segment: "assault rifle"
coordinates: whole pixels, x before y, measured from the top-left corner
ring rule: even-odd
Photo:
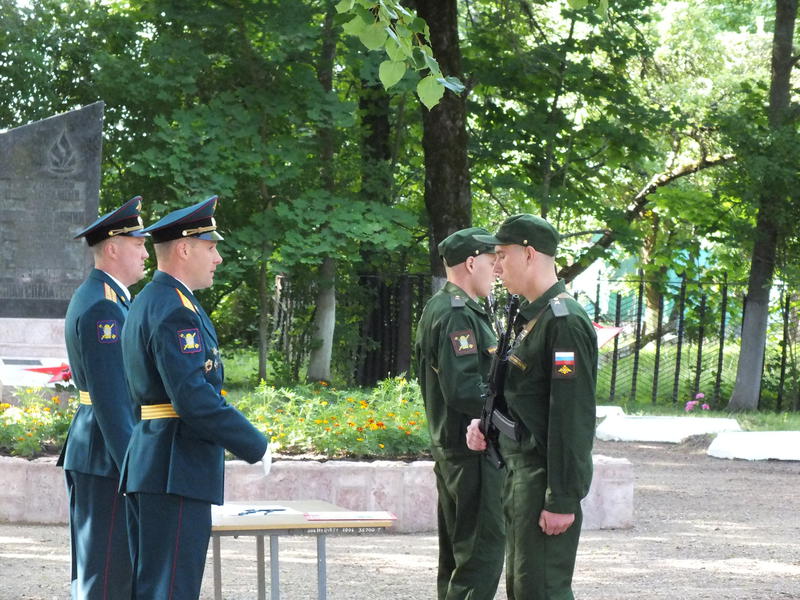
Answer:
[[[486,440],[486,455],[495,467],[499,469],[504,467],[505,463],[500,453],[498,438],[500,432],[515,439],[516,434],[516,424],[504,414],[505,405],[503,390],[514,324],[519,306],[519,296],[511,295],[506,310],[506,327],[501,331],[496,311],[493,306],[493,297],[489,300],[490,308],[495,320],[495,325],[498,330],[498,343],[496,351],[492,358],[489,372],[482,396],[484,404],[480,421],[480,429]]]

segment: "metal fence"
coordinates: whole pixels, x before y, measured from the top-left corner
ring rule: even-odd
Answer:
[[[597,399],[599,403],[682,403],[699,397],[713,408],[725,408],[735,384],[743,316],[746,309],[745,284],[739,283],[678,280],[659,282],[640,279],[599,281],[594,299],[584,294],[578,296],[595,322],[622,327],[622,333],[600,350]],[[798,328],[797,324],[798,288],[778,283],[773,290],[761,383],[760,408],[798,410]]]
[[[597,403],[683,403],[700,395],[713,408],[724,408],[735,384],[746,285],[740,282],[691,281],[684,279],[661,281],[634,278],[622,280],[598,279],[595,293],[574,293],[595,323],[622,327],[620,334],[600,349]],[[337,300],[337,325],[334,358],[338,376],[358,385],[371,386],[381,379],[405,373],[413,376],[413,340],[416,324],[430,295],[431,276],[423,274],[363,274],[340,284]],[[761,409],[798,410],[800,399],[800,360],[797,354],[800,333],[797,316],[800,305],[800,286],[774,285],[761,389]],[[277,344],[297,373],[308,352],[314,294],[287,286],[272,328]]]

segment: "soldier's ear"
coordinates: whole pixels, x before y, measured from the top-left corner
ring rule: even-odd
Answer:
[[[523,249],[525,256],[527,262],[532,263],[535,257],[536,251],[532,246],[524,246]]]
[[[471,256],[470,256],[466,258],[465,262],[465,266],[467,270],[468,273],[472,273],[474,270],[475,257]]]

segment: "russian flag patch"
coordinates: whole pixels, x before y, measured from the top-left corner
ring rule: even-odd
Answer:
[[[575,351],[559,350],[554,351],[553,369],[552,378],[563,379],[574,378],[576,370]]]

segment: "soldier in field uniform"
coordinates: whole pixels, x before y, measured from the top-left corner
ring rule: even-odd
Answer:
[[[595,389],[597,369],[597,342],[593,325],[581,306],[566,292],[564,282],[557,279],[554,258],[559,240],[558,232],[547,221],[532,215],[524,214],[510,217],[502,224],[495,236],[478,236],[478,241],[496,244],[497,261],[495,271],[510,293],[522,295],[529,301],[520,309],[518,334],[512,343],[504,390],[509,415],[517,425],[515,438],[499,435],[500,449],[508,467],[504,491],[504,508],[508,535],[506,573],[508,600],[573,600],[571,585],[582,520],[580,501],[588,493],[592,476],[592,450],[595,422]],[[471,449],[484,449],[486,443],[476,420],[468,428],[467,442]]]
[[[211,527],[211,504],[223,504],[224,449],[253,464],[263,458],[266,473],[269,464],[267,439],[237,409],[227,403],[221,394],[224,372],[215,327],[192,292],[212,286],[215,270],[222,261],[216,247],[220,237],[213,215],[218,199],[215,197],[172,213],[146,229],[154,241],[158,270],[133,303],[123,333],[123,355],[132,398],[141,409],[141,420],[133,431],[121,473],[121,489],[129,498],[129,521],[135,600],[195,600],[199,597]]]
[[[463,434],[471,419],[480,416],[483,405],[481,390],[497,343],[489,317],[477,300],[490,294],[493,282],[494,245],[476,241],[472,235],[490,233],[481,228],[469,228],[457,232],[442,241],[438,248],[445,265],[448,282],[427,302],[417,327],[416,350],[417,369],[430,431],[438,493],[439,560],[437,582],[438,600],[493,600],[502,570],[504,549],[504,530],[501,503],[503,475],[480,454],[467,448]]]
[[[72,564],[71,595],[74,600],[113,599],[129,599],[131,592],[131,567],[128,548],[125,501],[117,491],[120,471],[129,438],[134,425],[134,412],[124,374],[121,345],[121,333],[131,300],[127,287],[144,277],[144,264],[147,254],[140,216],[141,198],[135,197],[116,210],[99,218],[75,237],[85,239],[92,252],[95,267],[70,300],[65,322],[65,337],[71,372],[79,392],[80,404],[71,424],[66,442],[58,462],[65,470],[69,504]]]

